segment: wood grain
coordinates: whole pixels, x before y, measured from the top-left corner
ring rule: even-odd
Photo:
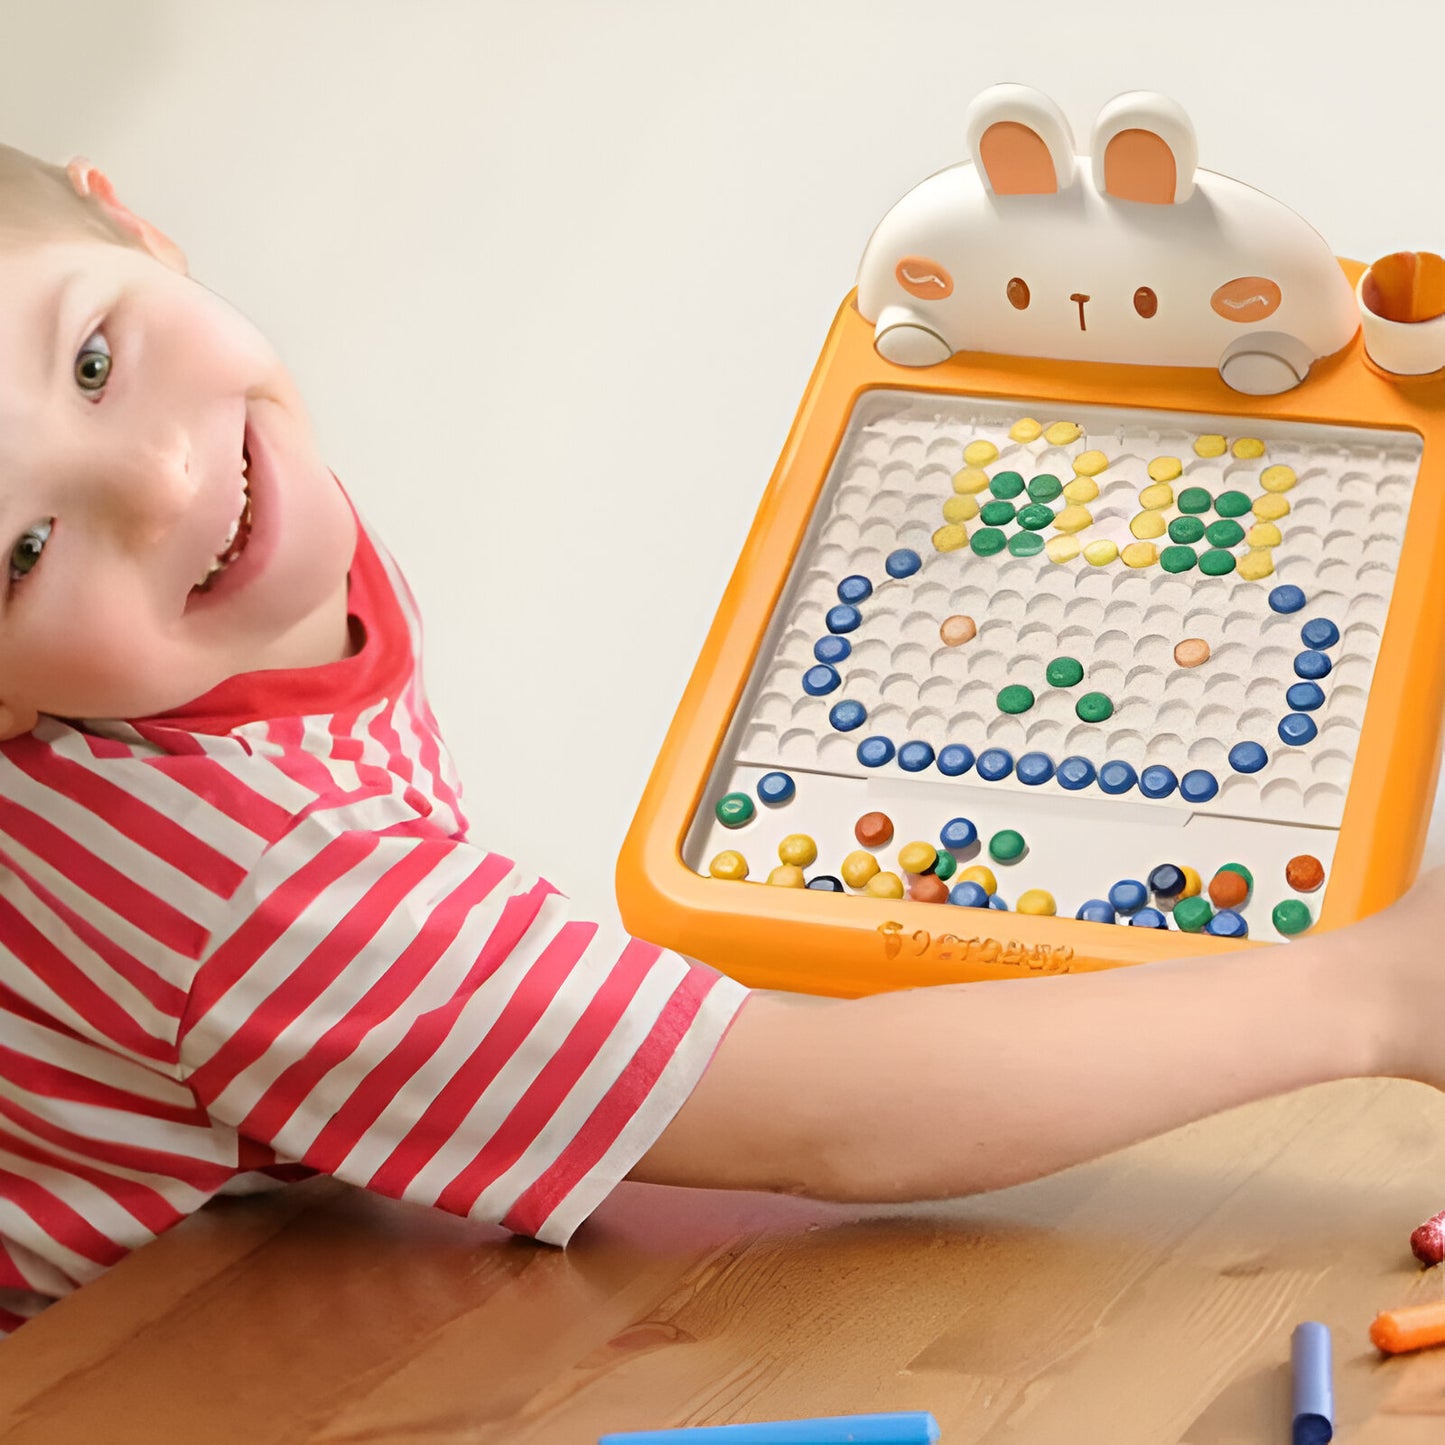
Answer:
[[[1445,1352],[1382,1360],[1365,1336],[1377,1310],[1445,1295],[1445,1270],[1422,1271],[1408,1254],[1408,1231],[1445,1204],[1445,1100],[1416,1084],[1357,1080],[1234,1111],[1049,1180],[975,1199],[901,1208],[842,1207],[797,1200],[622,1186],[564,1253],[321,1179],[252,1200],[220,1201],[0,1344],[0,1436],[10,1445],[100,1442],[478,1442],[484,1445],[588,1445],[609,1430],[896,1409],[931,1409],[948,1445],[1018,1445],[1065,1440],[1082,1445],[1251,1445],[1288,1438],[1290,1330],[1303,1318],[1333,1327],[1338,1435],[1362,1445],[1416,1445],[1445,1430]]]

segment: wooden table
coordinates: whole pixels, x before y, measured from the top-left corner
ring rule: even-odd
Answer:
[[[1377,1310],[1445,1295],[1445,1268],[1422,1272],[1407,1252],[1409,1229],[1445,1203],[1445,1099],[1417,1084],[1353,1080],[1232,1112],[1043,1182],[971,1200],[888,1210],[624,1185],[564,1253],[319,1179],[267,1197],[220,1201],[0,1344],[0,1437],[9,1445],[418,1441],[588,1445],[609,1430],[899,1409],[931,1409],[946,1444],[1268,1445],[1288,1440],[1289,1334],[1300,1319],[1322,1319],[1334,1328],[1337,1438],[1349,1445],[1420,1445],[1445,1439],[1445,1351],[1381,1360],[1365,1336]]]

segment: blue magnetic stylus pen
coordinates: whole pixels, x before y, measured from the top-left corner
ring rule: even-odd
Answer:
[[[934,1445],[940,1438],[940,1429],[932,1414],[925,1412],[901,1412],[660,1430],[609,1434],[600,1438],[598,1445]]]

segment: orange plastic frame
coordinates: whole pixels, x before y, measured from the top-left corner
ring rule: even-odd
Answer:
[[[1074,363],[963,352],[927,370],[893,366],[873,350],[873,327],[858,314],[850,294],[838,311],[788,438],[623,846],[616,879],[623,920],[633,934],[703,960],[751,986],[847,996],[943,982],[1076,971],[1267,945],[1193,934],[750,884],[726,883],[694,873],[681,859],[682,846],[857,400],[864,391],[885,388],[1055,403],[1094,404],[1411,431],[1424,443],[1418,476],[1318,929],[1338,927],[1387,906],[1406,888],[1418,869],[1438,775],[1445,694],[1445,432],[1445,372],[1405,378],[1380,371],[1366,356],[1359,335],[1343,352],[1316,364],[1304,385],[1279,397],[1251,397],[1232,391],[1210,370]],[[1363,267],[1340,262],[1353,284]]]

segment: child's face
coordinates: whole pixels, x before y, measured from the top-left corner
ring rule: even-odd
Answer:
[[[295,386],[259,332],[219,298],[145,251],[86,239],[0,243],[0,552],[0,738],[29,728],[37,712],[76,717],[134,717],[167,710],[242,672],[333,660],[345,650],[345,576],[356,540],[350,507],[321,460]],[[240,517],[240,556],[198,590]]]

